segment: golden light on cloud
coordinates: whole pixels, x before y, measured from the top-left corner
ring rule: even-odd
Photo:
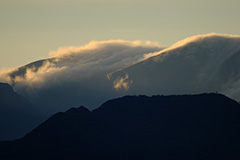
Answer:
[[[200,35],[196,35],[191,37],[186,38],[175,43],[171,46],[161,51],[162,52],[168,51],[170,50],[184,46],[190,43],[198,42],[206,38],[209,38],[217,36],[219,37],[232,38],[240,38],[240,36],[236,35],[222,34],[213,33],[209,33],[209,34]]]
[[[61,67],[57,67],[53,64],[48,61],[45,61],[42,66],[36,69],[35,67],[29,68],[26,69],[26,74],[25,72],[24,76],[17,76],[14,78],[14,82],[15,84],[26,85],[31,88],[32,87],[34,86],[36,88],[43,87],[43,84],[44,86],[46,80],[50,79],[52,78],[50,77],[54,77],[54,74],[56,74],[61,71],[65,69],[66,68],[65,66]]]
[[[109,40],[107,41],[93,41],[83,46],[76,47],[72,46],[66,47],[62,47],[55,51],[51,51],[48,55],[52,57],[51,58],[38,61],[29,64],[16,69],[10,70],[6,70],[2,71],[0,75],[0,79],[2,82],[6,82],[13,85],[16,90],[26,90],[30,93],[32,90],[36,90],[41,88],[45,88],[50,86],[64,83],[70,81],[77,81],[90,78],[95,75],[101,74],[105,76],[109,73],[131,65],[138,62],[143,59],[148,58],[152,56],[159,51],[163,49],[157,42],[145,41],[135,40],[137,41],[113,40]],[[128,90],[132,82],[128,80],[128,74],[124,77],[115,82],[115,87],[124,90]]]
[[[13,85],[15,91],[27,96],[37,95],[39,102],[44,102],[44,98],[40,94],[55,94],[59,97],[59,92],[64,91],[68,91],[69,99],[79,94],[84,93],[84,96],[90,97],[97,92],[101,95],[107,94],[112,95],[116,94],[135,93],[139,94],[139,88],[146,88],[146,94],[172,94],[204,92],[218,91],[226,94],[234,98],[238,98],[240,94],[238,87],[240,74],[239,66],[240,36],[234,36],[211,33],[206,35],[198,35],[184,39],[165,49],[156,43],[148,41],[135,41],[113,40],[97,42],[93,41],[86,45],[77,47],[63,47],[56,51],[51,52],[52,58],[37,61],[21,67],[15,70],[2,70],[6,77],[0,75],[0,79],[3,79]],[[48,92],[52,89],[52,93]],[[82,101],[86,100],[83,97]]]
[[[9,68],[0,68],[0,82],[9,83],[11,82],[11,78],[7,75],[10,73],[15,71],[17,69]]]
[[[49,54],[50,57],[56,57],[65,55],[76,54],[80,54],[85,53],[90,51],[99,50],[105,47],[113,46],[111,47],[119,46],[138,47],[154,47],[159,48],[163,47],[157,42],[147,41],[134,40],[136,41],[117,40],[110,40],[106,41],[92,41],[89,43],[83,46],[77,47],[73,46],[65,47],[60,47],[58,50],[54,51],[50,51]]]
[[[123,90],[127,91],[130,87],[133,82],[132,80],[129,80],[129,77],[127,73],[125,76],[126,77],[120,77],[116,79],[113,83],[114,83],[114,88],[117,90],[123,89]]]

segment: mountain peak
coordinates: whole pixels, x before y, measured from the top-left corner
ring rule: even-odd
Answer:
[[[229,40],[231,44],[233,42],[236,40],[237,40],[239,44],[239,42],[240,36],[237,36],[225,34],[209,33],[210,34],[198,35],[192,36],[179,41],[175,43],[171,46],[162,51],[163,52],[165,52],[167,50],[171,50],[176,48],[183,47],[190,44],[195,44],[199,45],[200,44],[209,46],[216,45],[221,45],[218,47],[222,47],[224,46],[220,46],[224,43],[228,43]]]
[[[86,108],[83,106],[81,106],[77,108],[72,107],[74,108],[71,108],[64,113],[68,114],[72,114],[77,113],[77,114],[82,113],[90,113],[90,111]]]
[[[160,51],[152,57],[138,63],[114,72],[110,74],[109,79],[117,92],[125,91],[129,94],[146,94],[144,95],[162,94],[166,95],[173,94],[194,94],[206,92],[213,92],[218,91],[234,99],[239,100],[240,98],[239,82],[240,74],[240,65],[239,61],[240,57],[240,36],[236,36],[215,34],[210,34],[193,36],[180,41],[169,47]]]

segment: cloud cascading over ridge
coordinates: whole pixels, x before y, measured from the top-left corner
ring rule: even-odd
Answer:
[[[56,51],[51,51],[49,54],[52,58],[40,61],[34,62],[21,68],[15,69],[15,71],[10,72],[11,77],[15,84],[15,86],[17,82],[24,81],[29,84],[32,84],[31,87],[34,87],[33,83],[41,83],[45,82],[49,83],[49,79],[53,80],[51,79],[54,77],[49,75],[60,76],[64,79],[77,79],[91,76],[95,74],[111,72],[121,68],[135,63],[143,59],[147,55],[152,53],[164,49],[160,45],[155,42],[145,41],[147,42],[139,41],[110,40],[108,41],[99,41],[101,42],[94,41],[84,46],[77,47],[69,46],[71,47],[60,48]],[[1,80],[4,81],[4,76],[1,76]],[[38,87],[43,85],[37,84]],[[8,78],[5,78],[5,82]],[[40,65],[37,63],[41,63]]]
[[[56,51],[51,51],[49,52],[49,56],[53,56],[54,57],[66,55],[77,54],[89,54],[89,52],[96,52],[96,50],[101,50],[105,48],[106,50],[110,50],[114,48],[115,47],[119,48],[121,47],[138,47],[155,48],[161,47],[158,42],[146,41],[140,41],[138,40],[134,41],[116,40],[109,40],[107,41],[92,41],[89,43],[83,46],[77,47],[72,46],[68,47],[61,47]],[[123,49],[125,48],[121,48]]]
[[[94,88],[99,87],[91,81],[98,79],[104,79],[108,73],[112,72],[135,63],[143,59],[147,56],[151,56],[155,52],[159,51],[163,49],[158,43],[147,41],[135,41],[113,40],[107,41],[94,41],[84,46],[77,47],[69,46],[71,47],[60,48],[56,51],[52,51],[48,54],[53,58],[37,61],[1,75],[0,80],[12,84],[16,91],[28,97],[33,95],[38,96],[39,94],[43,95],[47,91],[52,92],[53,99],[59,96],[58,89],[67,93],[66,97],[84,90],[86,92],[95,90]],[[89,89],[85,87],[89,85]],[[54,92],[50,91],[54,89]],[[66,92],[67,89],[70,92]]]
[[[129,86],[128,93],[132,94],[136,93],[141,94],[184,94],[206,92],[214,92],[218,91],[238,100],[240,100],[240,36],[216,34],[215,32],[210,34],[193,36],[180,41],[165,49],[157,53],[152,57],[146,60],[116,72],[112,73],[108,76],[112,80],[113,86],[116,79],[120,79],[127,75],[128,75],[128,80],[134,82]]]
[[[178,42],[167,48],[164,48],[154,42],[150,42],[115,40],[96,42],[94,41],[84,46],[78,47],[69,47],[61,48],[57,51],[50,52],[51,58],[44,60],[37,61],[0,76],[0,81],[4,80],[12,84],[15,90],[39,105],[44,106],[50,106],[55,111],[63,110],[69,107],[80,105],[84,105],[91,109],[98,106],[107,99],[127,94],[145,94],[149,95],[158,94],[186,94],[208,92],[220,92],[240,101],[240,36],[225,35],[212,33],[210,34],[193,36]]]

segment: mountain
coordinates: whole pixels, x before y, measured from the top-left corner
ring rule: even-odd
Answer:
[[[14,91],[12,87],[8,84],[4,83],[0,83],[0,136],[0,140],[9,140],[23,137],[27,132],[29,132],[35,127],[40,124],[40,123],[44,118],[43,114],[39,112],[39,110],[31,103],[16,93]]]
[[[152,42],[146,42],[114,40],[99,42],[92,42],[86,46],[63,48],[56,52],[52,58],[37,61],[16,69],[4,75],[0,75],[0,80],[9,82],[15,88],[16,92],[28,99],[36,105],[43,108],[48,115],[65,110],[70,106],[75,107],[81,105],[85,105],[90,110],[94,109],[105,101],[119,96],[140,94],[147,95],[162,94],[166,95],[173,94],[195,94],[209,92],[218,92],[228,96],[238,101],[240,100],[240,36],[211,33],[209,34],[193,36],[180,41],[167,48],[164,48]]]
[[[183,95],[161,96],[127,96],[107,101],[95,110],[91,111],[83,107],[73,108],[65,112],[60,112],[54,115],[31,132],[18,140],[0,143],[0,154],[1,158],[10,159],[90,159],[165,159],[227,159],[236,160],[240,158],[240,150],[239,146],[240,140],[240,105],[235,101],[221,94],[201,94],[199,95]]]
[[[199,35],[188,38],[178,42],[170,47],[161,51],[156,55],[136,64],[130,66],[112,73],[108,76],[116,90],[126,92],[129,94],[145,94],[149,95],[156,94],[195,94],[205,92],[220,92],[239,101],[240,97],[240,37],[236,36],[213,34],[208,34],[206,35]]]
[[[145,42],[137,41],[110,40],[108,41],[91,42],[85,46],[75,47],[61,48],[53,54],[53,57],[33,62],[4,74],[0,74],[0,81],[7,82],[13,86],[16,92],[30,100],[36,105],[45,109],[47,114],[52,114],[58,111],[65,110],[67,106],[78,106],[80,103],[87,106],[92,109],[95,108],[107,99],[112,98],[112,94],[113,90],[112,85],[107,79],[106,75],[109,73],[137,62],[149,53],[157,52],[163,49],[160,45],[149,41]]]

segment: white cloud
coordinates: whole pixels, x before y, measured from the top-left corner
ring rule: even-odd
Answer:
[[[42,106],[53,106],[58,107],[53,111],[59,111],[59,107],[66,107],[80,105],[84,105],[90,108],[98,107],[103,102],[113,97],[120,96],[124,94],[179,94],[190,93],[213,92],[218,91],[236,99],[240,99],[240,89],[239,85],[240,73],[240,36],[223,35],[212,33],[211,34],[194,36],[178,42],[168,48],[164,49],[156,42],[151,42],[115,40],[104,41],[98,42],[94,41],[84,46],[59,48],[59,50],[50,52],[50,55],[54,57],[47,60],[36,62],[19,69],[14,72],[7,72],[11,76],[7,76],[6,72],[0,76],[0,78],[13,84],[16,91]]]
[[[127,74],[126,74],[124,78],[123,77],[119,77],[113,82],[114,84],[114,88],[117,90],[124,89],[122,90],[127,91],[128,90],[130,86],[133,81],[132,80],[128,81],[129,78]]]
[[[58,77],[56,81],[60,81],[62,82],[67,80],[78,80],[84,78],[93,76],[96,74],[105,74],[127,66],[137,62],[148,54],[151,55],[151,52],[155,52],[161,50],[162,48],[159,44],[155,42],[145,41],[135,41],[113,40],[107,41],[93,41],[88,44],[84,46],[76,47],[72,46],[68,47],[61,47],[56,51],[52,51],[48,54],[53,58],[44,61],[42,65],[37,67],[33,64],[32,66],[27,66],[25,73],[20,75],[14,76],[13,80],[16,88],[18,83],[33,87],[38,88],[44,85],[48,85],[52,84],[53,77]],[[0,76],[1,77],[5,77],[6,80],[6,73],[5,76]]]
[[[165,49],[155,53],[152,53],[150,58],[137,64],[113,73],[109,77],[112,82],[113,86],[115,86],[115,81],[127,74],[129,76],[128,81],[134,82],[129,86],[128,93],[131,94],[182,94],[206,92],[213,92],[218,91],[238,100],[240,100],[240,86],[238,85],[240,80],[240,36],[216,34],[215,32],[210,34],[193,36],[180,41]]]
[[[214,33],[210,33],[208,34],[200,35],[196,35],[179,41],[175,43],[171,46],[166,48],[155,54],[155,55],[159,55],[163,53],[164,56],[167,55],[169,52],[181,49],[183,47],[189,46],[188,49],[190,49],[191,44],[198,43],[203,43],[200,45],[206,45],[202,47],[209,47],[212,49],[217,49],[222,48],[227,39],[231,41],[230,44],[226,44],[231,46],[227,47],[232,50],[231,45],[237,45],[235,44],[240,42],[239,41],[240,36],[238,35],[220,34]],[[162,58],[163,56],[161,56],[157,58]],[[228,54],[222,54],[225,56]],[[199,48],[201,47],[203,46],[199,46]],[[233,49],[237,49],[239,48],[235,48]],[[209,46],[210,45],[212,46]]]
[[[59,56],[77,54],[89,54],[89,52],[96,52],[96,50],[101,50],[105,48],[106,49],[113,47],[119,47],[123,46],[130,47],[145,47],[150,48],[148,47],[156,48],[160,48],[163,46],[160,46],[158,42],[146,41],[140,41],[138,40],[134,41],[116,40],[110,40],[106,41],[93,41],[83,46],[77,47],[72,46],[66,47],[61,47],[56,51],[50,51],[49,54],[50,57],[54,57]]]
[[[32,68],[27,68],[25,73],[24,76],[16,76],[14,79],[15,88],[22,87],[26,87],[27,89],[36,88],[41,88],[46,86],[45,82],[47,81],[45,80],[51,80],[51,84],[52,83],[57,81],[54,81],[55,77],[58,74],[64,71],[66,68],[65,66],[57,67],[56,67],[54,63],[52,63],[47,60],[38,68],[37,69],[34,65]]]
[[[10,73],[16,70],[17,69],[9,68],[0,68],[0,82],[9,83],[11,83],[11,78],[7,75]]]
[[[158,43],[147,41],[135,41],[113,40],[108,41],[93,41],[84,46],[76,47],[72,46],[68,47],[62,47],[55,51],[51,51],[49,54],[51,58],[33,63],[21,68],[16,69],[15,72],[8,72],[8,74],[0,75],[1,79],[5,79],[8,83],[12,84],[15,90],[19,93],[39,103],[46,101],[52,101],[57,104],[64,105],[72,105],[67,103],[70,101],[74,101],[71,98],[83,93],[88,96],[83,100],[85,102],[87,98],[92,96],[98,92],[109,90],[111,90],[112,86],[106,88],[102,81],[106,79],[107,74],[114,71],[133,64],[144,58],[144,56],[151,55],[154,53],[163,49]],[[125,79],[120,86],[126,89],[129,87]],[[76,98],[75,101],[80,100]]]

